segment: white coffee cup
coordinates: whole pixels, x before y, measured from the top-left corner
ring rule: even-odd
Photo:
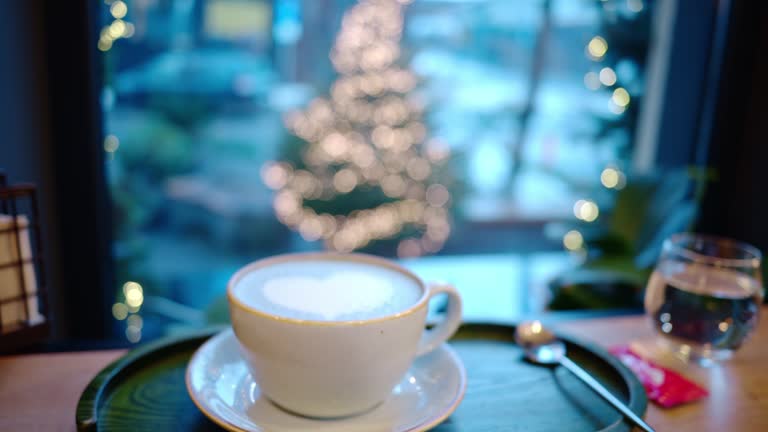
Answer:
[[[405,374],[415,358],[429,353],[451,337],[461,323],[461,300],[456,290],[448,285],[426,285],[414,274],[391,261],[363,254],[311,253],[283,255],[254,262],[244,267],[232,276],[227,289],[232,325],[249,369],[264,395],[277,405],[288,411],[306,416],[323,418],[351,416],[368,411],[385,400]],[[422,292],[416,302],[406,309],[387,316],[345,321],[298,319],[266,312],[244,302],[234,290],[245,276],[277,264],[301,262],[311,263],[319,261],[339,261],[349,263],[359,263],[396,272],[413,281]],[[429,299],[442,292],[449,296],[447,317],[429,331],[425,329]]]

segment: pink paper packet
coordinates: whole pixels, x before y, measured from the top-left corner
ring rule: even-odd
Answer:
[[[708,395],[708,391],[694,382],[687,379],[673,370],[667,369],[639,356],[627,345],[615,346],[609,350],[616,357],[626,366],[633,371],[645,388],[648,398],[662,407],[667,408],[698,400]]]

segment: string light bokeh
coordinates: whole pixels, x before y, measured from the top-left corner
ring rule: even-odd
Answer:
[[[138,282],[132,281],[126,281],[122,287],[123,300],[112,305],[112,314],[115,319],[119,321],[125,321],[126,325],[125,334],[127,340],[133,343],[139,342],[142,337],[143,319],[139,313],[144,302],[144,292],[143,288]]]
[[[135,27],[133,23],[124,20],[128,12],[128,6],[123,0],[106,0],[105,2],[109,7],[110,14],[114,20],[110,23],[102,28],[97,46],[100,51],[109,51],[112,47],[115,41],[122,38],[131,38],[135,32]]]
[[[410,0],[361,0],[346,12],[330,55],[332,63],[339,76],[330,89],[330,97],[313,99],[306,110],[288,113],[284,119],[287,129],[307,143],[301,155],[302,168],[285,161],[270,161],[260,169],[265,185],[276,191],[273,203],[275,214],[282,223],[295,230],[307,241],[322,240],[330,250],[348,252],[362,248],[377,240],[392,238],[406,231],[418,233],[399,240],[397,252],[400,257],[415,256],[435,252],[442,248],[451,231],[448,209],[452,196],[446,186],[433,179],[436,169],[446,164],[450,156],[450,149],[437,138],[427,138],[427,128],[421,120],[423,105],[413,91],[418,80],[412,71],[398,66],[404,7]],[[307,202],[341,199],[358,188],[378,188],[386,197],[385,202],[368,208],[359,208],[345,215],[314,210]]]
[[[599,69],[589,71],[585,74],[583,82],[586,88],[595,91],[605,88],[609,90],[608,102],[609,110],[617,116],[623,115],[631,103],[632,97],[629,91],[618,84],[618,76],[616,70],[609,66],[600,67],[610,50],[608,41],[602,35],[594,35],[585,46],[585,56],[597,64]],[[579,199],[574,203],[573,210],[574,216],[581,221],[589,223],[595,222],[600,217],[600,208],[595,201],[588,199]],[[606,189],[621,190],[626,186],[626,176],[616,165],[610,164],[600,172],[600,182]],[[582,234],[577,230],[569,230],[563,237],[563,245],[567,250],[582,253],[586,248]],[[638,13],[644,9],[643,0],[627,0],[627,9],[634,13]]]

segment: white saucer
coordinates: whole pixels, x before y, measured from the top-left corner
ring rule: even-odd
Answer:
[[[276,407],[261,394],[258,386],[253,380],[240,355],[238,343],[232,330],[228,329],[210,339],[197,350],[187,367],[186,378],[187,389],[193,401],[204,414],[220,426],[231,431],[285,431],[298,432],[313,431],[340,432],[363,431],[423,431],[435,426],[447,418],[457,407],[463,398],[466,386],[466,374],[462,362],[451,348],[444,345],[427,355],[418,358],[387,400],[373,410],[358,416],[340,419],[325,420],[305,418],[290,414]]]

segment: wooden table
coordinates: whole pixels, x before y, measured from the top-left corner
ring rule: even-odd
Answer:
[[[74,418],[75,409],[80,393],[89,381],[101,368],[125,352],[120,350],[0,357],[0,431],[75,431]],[[650,405],[645,419],[659,431],[768,431],[768,320],[763,320],[756,337],[743,348],[732,361],[721,366],[705,369],[692,366],[681,368],[670,359],[660,358],[662,362],[675,366],[688,376],[709,388],[711,395],[700,402],[666,410]],[[590,319],[556,324],[560,331],[606,346],[624,343],[630,340],[643,341],[650,337],[651,333],[642,317],[630,317]]]
[[[659,431],[768,431],[768,319],[763,319],[754,338],[746,343],[730,361],[718,366],[706,368],[683,364],[679,360],[660,355],[648,347],[655,346],[650,339],[653,335],[644,317],[625,317],[578,321],[559,325],[560,331],[608,347],[634,340],[633,346],[653,358],[660,364],[674,369],[708,389],[711,395],[698,402],[669,409],[660,408],[650,402],[645,420]],[[768,312],[768,307],[761,310],[764,318]]]

